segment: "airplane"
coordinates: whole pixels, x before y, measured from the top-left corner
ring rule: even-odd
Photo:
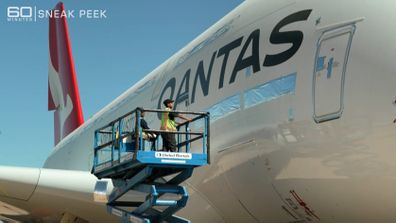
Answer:
[[[211,115],[211,164],[197,169],[185,185],[191,194],[187,206],[176,214],[196,222],[273,222],[296,223],[319,222],[396,222],[396,192],[395,136],[396,100],[396,44],[394,40],[395,2],[387,0],[374,1],[260,0],[247,0],[240,5],[87,121],[83,120],[67,28],[66,19],[50,19],[49,110],[55,110],[55,147],[42,168],[0,167],[0,219],[5,222],[120,222],[119,218],[107,213],[105,203],[94,202],[94,189],[98,179],[90,173],[93,163],[93,135],[95,130],[139,106],[146,108],[161,108],[162,101],[169,97],[175,100],[175,110],[209,111]],[[150,126],[159,126],[159,118],[151,117],[147,119]],[[106,194],[113,189],[109,180]],[[55,9],[64,10],[63,4],[59,3]]]

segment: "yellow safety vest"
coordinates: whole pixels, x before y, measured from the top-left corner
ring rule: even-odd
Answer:
[[[169,116],[169,112],[164,112],[163,114],[162,112],[161,121],[161,127],[165,126],[167,130],[171,130],[176,131],[177,124],[176,124],[175,120],[171,120]],[[168,116],[167,122],[165,124],[165,115]],[[165,108],[166,111],[171,111],[171,109],[169,108]]]

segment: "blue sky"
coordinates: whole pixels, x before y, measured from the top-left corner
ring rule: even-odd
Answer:
[[[75,18],[68,20],[69,29],[76,72],[78,81],[84,116],[86,120],[151,71],[242,2],[242,0],[200,0],[190,1],[182,0],[154,1],[150,0],[122,1],[94,1],[69,1],[64,1],[66,9],[75,10]],[[12,6],[27,6],[39,9],[52,9],[58,1],[22,1],[0,0],[0,165],[41,167],[53,148],[53,114],[47,110],[48,42],[48,19],[39,19],[35,22],[7,22],[7,7]],[[106,10],[105,14],[107,18],[99,19],[78,18],[78,11],[82,9],[91,9]]]

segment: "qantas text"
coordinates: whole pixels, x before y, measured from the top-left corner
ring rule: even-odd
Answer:
[[[291,47],[284,51],[277,54],[270,55],[266,55],[263,61],[260,61],[259,53],[260,35],[260,29],[256,29],[249,34],[245,41],[243,36],[234,40],[215,51],[211,54],[209,65],[206,71],[203,59],[199,61],[196,70],[193,80],[192,89],[190,93],[190,83],[191,69],[187,70],[176,88],[178,82],[174,76],[168,80],[162,89],[158,102],[158,108],[161,108],[162,102],[165,98],[175,98],[175,104],[174,108],[176,109],[177,105],[182,103],[191,104],[195,103],[197,89],[199,84],[204,96],[209,95],[209,87],[211,82],[212,70],[214,62],[217,58],[222,58],[220,73],[218,76],[218,89],[222,89],[226,81],[230,84],[234,84],[239,71],[250,67],[255,74],[261,70],[261,66],[266,67],[276,66],[290,59],[297,52],[301,45],[303,40],[303,35],[302,31],[287,31],[281,32],[280,29],[289,24],[300,21],[306,21],[312,10],[304,10],[288,15],[275,25],[270,35],[269,40],[271,44],[291,44]],[[231,75],[229,80],[224,80],[228,60],[230,53],[241,46],[242,47],[232,70]],[[176,97],[174,95],[177,88]],[[251,52],[247,51],[251,48]]]

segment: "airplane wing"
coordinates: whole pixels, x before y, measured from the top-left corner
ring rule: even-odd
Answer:
[[[85,171],[62,170],[56,169],[14,167],[0,166],[0,222],[14,222],[13,220],[25,222],[36,220],[58,221],[65,212],[74,216],[92,218],[90,217],[108,219],[109,222],[114,220],[111,215],[100,216],[94,213],[88,213],[97,210],[103,209],[102,213],[106,213],[105,199],[113,188],[112,182],[108,180],[99,180],[89,172]],[[54,213],[51,219],[42,219],[48,213]],[[92,202],[95,200],[100,202]],[[91,221],[92,219],[85,219]]]

